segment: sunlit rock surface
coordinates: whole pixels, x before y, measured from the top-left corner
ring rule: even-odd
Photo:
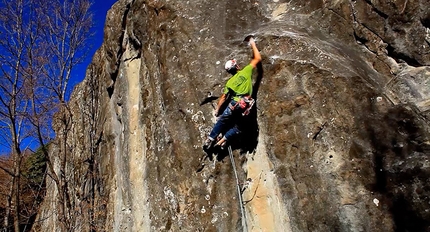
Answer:
[[[119,231],[278,231],[425,231],[430,229],[430,185],[427,180],[430,175],[430,146],[429,131],[430,107],[430,9],[427,1],[334,1],[241,1],[167,0],[163,1],[121,0],[107,14],[104,43],[95,55],[83,82],[76,87],[70,104],[72,123],[66,138],[59,133],[52,155],[67,151],[67,174],[71,206],[70,215],[76,230]],[[228,75],[222,70],[225,60],[235,57],[243,68],[251,59],[251,51],[242,41],[247,34],[254,34],[263,58],[260,74],[255,74],[258,104],[247,120],[243,137],[234,144],[234,155],[244,207],[241,211],[232,164],[226,150],[208,160],[200,147],[214,122],[213,111],[215,102],[199,106],[200,102],[209,95],[219,96]],[[55,185],[48,181],[49,190],[39,217],[43,231],[59,231]]]

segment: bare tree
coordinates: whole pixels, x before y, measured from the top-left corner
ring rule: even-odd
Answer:
[[[88,40],[92,35],[92,16],[90,10],[90,1],[86,0],[55,0],[53,1],[45,1],[41,8],[41,16],[46,25],[43,29],[44,53],[42,57],[49,57],[49,60],[42,67],[42,85],[55,97],[55,101],[62,105],[62,109],[57,116],[62,125],[57,131],[58,137],[62,138],[60,153],[56,154],[58,157],[60,170],[56,174],[51,165],[50,172],[53,176],[58,188],[59,210],[60,221],[63,226],[63,230],[72,230],[74,215],[72,214],[74,206],[71,200],[69,183],[74,183],[67,176],[67,158],[71,157],[68,153],[70,149],[67,143],[68,134],[71,128],[72,115],[66,103],[68,90],[68,83],[70,79],[73,68],[78,64],[82,62],[88,50]],[[37,110],[44,106],[33,108],[33,118],[38,118],[33,123],[37,129],[39,142],[43,145],[46,141],[42,136],[44,118],[39,118]],[[37,105],[38,101],[35,99],[33,105]],[[37,96],[36,92],[31,96]]]
[[[91,30],[93,26],[92,19],[92,15],[90,11],[91,2],[88,0],[54,0],[52,1],[44,1],[39,14],[45,24],[43,36],[45,57],[49,57],[49,61],[57,61],[55,62],[48,62],[44,65],[43,69],[45,76],[46,84],[55,94],[56,98],[62,102],[66,101],[68,87],[68,83],[70,79],[72,70],[76,65],[81,63],[89,51],[88,40],[93,34]]]
[[[20,224],[20,195],[19,191],[20,181],[20,169],[22,157],[22,148],[24,139],[26,139],[26,120],[24,116],[28,106],[28,102],[25,98],[24,91],[25,81],[23,71],[27,64],[27,52],[31,47],[33,35],[32,36],[33,21],[27,19],[25,13],[30,8],[22,0],[8,2],[4,1],[0,12],[0,19],[2,30],[0,41],[1,52],[0,53],[1,71],[0,88],[0,115],[2,123],[1,127],[3,136],[11,149],[13,164],[13,169],[11,172],[12,177],[10,191],[10,198],[8,204],[13,211],[14,219],[14,231],[20,231],[19,222]],[[4,219],[5,228],[9,228],[8,219]],[[6,218],[10,218],[10,211],[7,212]]]
[[[13,187],[12,182],[12,177],[14,176],[13,169],[13,164],[12,159],[8,159],[7,157],[1,157],[0,160],[0,207],[2,210],[1,218],[3,219],[3,230],[8,230],[9,226],[9,223],[11,219],[10,214],[12,197],[11,194],[12,190],[10,189]]]
[[[40,147],[46,159],[50,177],[54,180],[58,190],[59,207],[60,211],[58,216],[63,230],[71,230],[71,207],[68,183],[66,175],[67,157],[68,146],[66,141],[70,128],[72,114],[68,109],[66,102],[70,91],[68,85],[74,67],[83,61],[89,50],[88,40],[92,35],[92,15],[90,11],[91,0],[54,0],[50,1],[38,0],[0,0],[0,117],[1,143],[10,147],[13,158],[13,169],[11,173],[12,178],[10,190],[10,207],[13,211],[14,231],[20,231],[20,204],[19,191],[21,171],[22,149],[31,140]],[[63,139],[61,154],[49,154],[47,143],[52,140],[54,133],[50,125],[54,114],[59,108],[63,109],[57,114],[63,124],[58,132]],[[59,170],[54,169],[54,160],[60,160]],[[5,228],[10,227],[6,218],[3,223]],[[8,219],[13,214],[6,214]]]

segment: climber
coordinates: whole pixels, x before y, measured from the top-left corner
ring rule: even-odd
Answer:
[[[218,102],[215,114],[218,118],[210,134],[203,144],[203,148],[206,150],[212,147],[215,141],[216,142],[215,146],[221,146],[222,149],[226,145],[227,141],[231,141],[233,137],[241,132],[237,122],[241,119],[242,116],[248,114],[250,109],[254,103],[254,101],[251,97],[253,87],[252,84],[252,73],[253,71],[261,60],[261,56],[259,51],[256,46],[255,41],[252,36],[249,36],[245,39],[253,50],[253,58],[248,65],[241,70],[235,59],[229,60],[225,63],[225,70],[229,73],[233,75],[227,82],[224,88],[224,90]],[[225,109],[222,107],[225,103],[229,103]],[[224,135],[220,138],[223,133]]]

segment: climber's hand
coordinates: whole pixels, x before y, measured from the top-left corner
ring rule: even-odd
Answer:
[[[255,41],[254,38],[251,37],[249,40],[248,45],[250,46],[255,45]]]

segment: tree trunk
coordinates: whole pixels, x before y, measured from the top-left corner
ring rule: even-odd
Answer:
[[[11,214],[12,198],[14,183],[13,184],[14,179],[12,175],[12,184],[11,182],[9,193],[7,197],[6,209],[4,221],[4,229],[7,230],[8,230],[9,224],[9,220],[11,216]]]
[[[15,149],[14,156],[14,174],[12,184],[12,194],[11,196],[13,204],[14,214],[14,228],[15,232],[19,232],[20,230],[20,175],[21,169],[20,171],[21,159],[20,149]]]

